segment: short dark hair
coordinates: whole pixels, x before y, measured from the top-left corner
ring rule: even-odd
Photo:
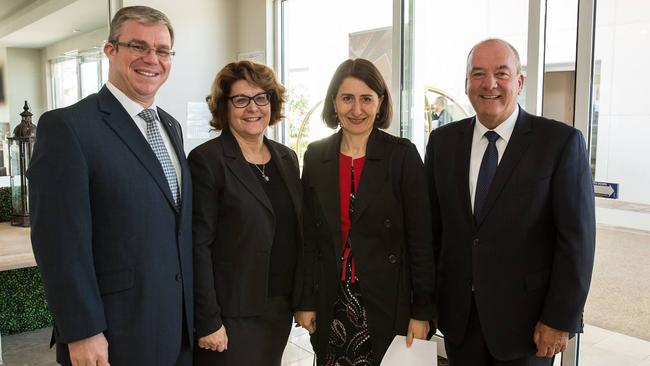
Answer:
[[[334,100],[344,79],[348,77],[355,78],[363,82],[381,98],[383,97],[383,101],[374,124],[375,127],[383,129],[389,127],[392,117],[392,102],[388,88],[382,75],[373,63],[365,59],[359,58],[345,60],[336,70],[331,80],[326,94],[321,116],[326,125],[331,128],[336,128],[339,124],[334,106]]]
[[[166,26],[169,32],[171,41],[171,47],[174,43],[174,32],[170,21],[165,14],[158,10],[147,6],[130,6],[119,9],[111,21],[108,39],[108,42],[113,42],[117,41],[124,23],[129,20],[134,20],[141,24],[150,25],[157,24],[161,24]]]
[[[211,87],[210,94],[206,98],[207,103],[212,116],[210,123],[216,130],[226,130],[229,128],[228,115],[228,106],[231,89],[233,84],[240,80],[245,80],[251,84],[255,85],[270,93],[270,99],[271,113],[269,127],[275,124],[283,117],[282,112],[285,99],[285,89],[278,81],[274,71],[265,65],[245,60],[242,61],[232,62],[223,67],[216,76]]]

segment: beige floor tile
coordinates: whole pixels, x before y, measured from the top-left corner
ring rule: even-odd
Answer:
[[[303,349],[292,343],[288,343],[284,351],[282,359],[282,365],[292,363],[303,359],[310,358],[311,360],[312,355],[311,353]]]

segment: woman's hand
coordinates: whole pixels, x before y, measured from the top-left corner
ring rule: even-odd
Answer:
[[[223,324],[220,329],[213,333],[209,335],[202,337],[198,339],[198,346],[203,349],[208,349],[213,351],[222,352],[227,350],[228,343],[228,339],[225,327]]]
[[[407,332],[406,343],[407,347],[411,346],[414,338],[419,339],[425,340],[430,329],[429,322],[426,320],[422,320],[410,319]]]
[[[316,330],[316,311],[296,311],[294,315],[294,320],[295,318],[296,323],[305,329],[310,333],[308,334],[313,334]]]

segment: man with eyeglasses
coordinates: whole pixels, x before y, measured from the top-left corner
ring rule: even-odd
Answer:
[[[110,32],[104,51],[109,60],[109,80],[100,91],[67,108],[54,110],[43,114],[38,124],[37,139],[29,171],[33,250],[42,276],[48,304],[54,320],[52,341],[57,347],[57,362],[64,365],[190,365],[193,324],[193,291],[191,239],[191,185],[188,167],[183,150],[180,124],[156,105],[155,95],[170,73],[174,32],[169,19],[159,11],[142,5],[119,9],[111,23]]]

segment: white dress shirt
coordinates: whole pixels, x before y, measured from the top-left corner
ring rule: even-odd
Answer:
[[[469,182],[469,191],[471,199],[471,205],[472,211],[474,210],[475,192],[481,163],[488,144],[488,140],[484,135],[489,129],[482,124],[476,116],[476,121],[473,132],[470,161]],[[498,153],[498,162],[499,164],[513,132],[519,111],[518,106],[507,119],[496,127],[493,131],[499,135],[499,139],[495,142]]]
[[[108,89],[115,97],[131,117],[133,121],[144,137],[147,141],[146,128],[146,121],[138,115],[141,112],[146,109],[139,104],[131,99],[119,89],[109,81],[107,81],[106,85]],[[162,126],[162,122],[158,114],[155,99],[149,109],[153,109],[163,141],[175,170],[179,189],[182,187],[182,179],[179,159],[172,145],[166,129]]]

